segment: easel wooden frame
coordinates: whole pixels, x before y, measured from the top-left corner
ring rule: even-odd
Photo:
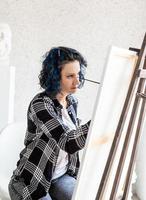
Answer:
[[[143,121],[145,116],[146,110],[146,76],[146,57],[144,63],[143,68],[140,68],[140,66],[142,59],[143,58],[146,45],[146,33],[140,50],[133,48],[130,49],[138,52],[138,58],[134,73],[129,87],[127,95],[119,121],[115,134],[110,152],[107,161],[103,174],[98,191],[96,196],[96,200],[102,200],[108,180],[112,167],[117,149],[119,144],[126,118],[131,102],[135,89],[136,91],[136,86],[138,85],[136,94],[130,119],[128,127],[127,132],[119,162],[111,192],[110,196],[110,200],[115,200],[121,176],[122,170],[125,160],[128,147],[132,133],[139,106],[140,106],[140,111],[135,136],[134,145],[133,145],[131,157],[127,173],[126,181],[124,187],[124,192],[122,198],[122,200],[126,200],[128,196],[129,188],[134,167],[140,136]],[[140,101],[142,101],[141,107],[140,105]]]

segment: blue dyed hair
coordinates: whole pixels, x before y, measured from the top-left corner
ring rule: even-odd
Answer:
[[[79,88],[83,87],[84,81],[85,70],[87,66],[87,63],[83,56],[76,50],[71,48],[65,47],[60,47],[62,46],[53,48],[44,55],[44,60],[42,64],[42,69],[39,76],[40,84],[41,87],[46,90],[46,91],[50,96],[55,97],[58,92],[59,94],[61,87],[60,89],[61,71],[63,65],[77,60],[80,64],[79,81],[80,81]]]

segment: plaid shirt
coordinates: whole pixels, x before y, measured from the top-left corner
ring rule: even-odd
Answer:
[[[68,101],[68,105],[67,109],[70,116],[73,122],[77,126],[76,130],[71,130],[63,124],[61,111],[62,107],[56,99],[52,99],[48,96],[46,92],[42,92],[35,96],[31,102],[28,109],[28,122],[26,135],[25,140],[25,147],[20,154],[20,159],[17,164],[17,169],[13,173],[13,179],[17,180],[19,183],[22,182],[23,187],[19,187],[21,191],[16,190],[21,194],[23,200],[36,200],[46,195],[49,190],[53,173],[55,168],[60,149],[61,149],[67,152],[69,156],[69,161],[67,173],[72,176],[76,177],[79,167],[79,160],[78,151],[84,147],[88,131],[89,123],[79,126],[78,124],[78,120],[76,116],[77,102],[72,95],[68,95],[67,99]]]

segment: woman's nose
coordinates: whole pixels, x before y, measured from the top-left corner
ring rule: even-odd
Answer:
[[[79,78],[80,77],[76,77],[75,80],[75,84],[78,85],[80,83]]]

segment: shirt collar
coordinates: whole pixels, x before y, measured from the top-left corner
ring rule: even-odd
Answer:
[[[44,94],[45,92],[45,95],[51,104],[52,104],[57,108],[58,108],[62,109],[63,107],[59,102],[56,97],[50,97],[50,96],[45,90]],[[68,107],[74,103],[76,102],[74,101],[72,96],[70,93],[67,97],[67,107]]]

